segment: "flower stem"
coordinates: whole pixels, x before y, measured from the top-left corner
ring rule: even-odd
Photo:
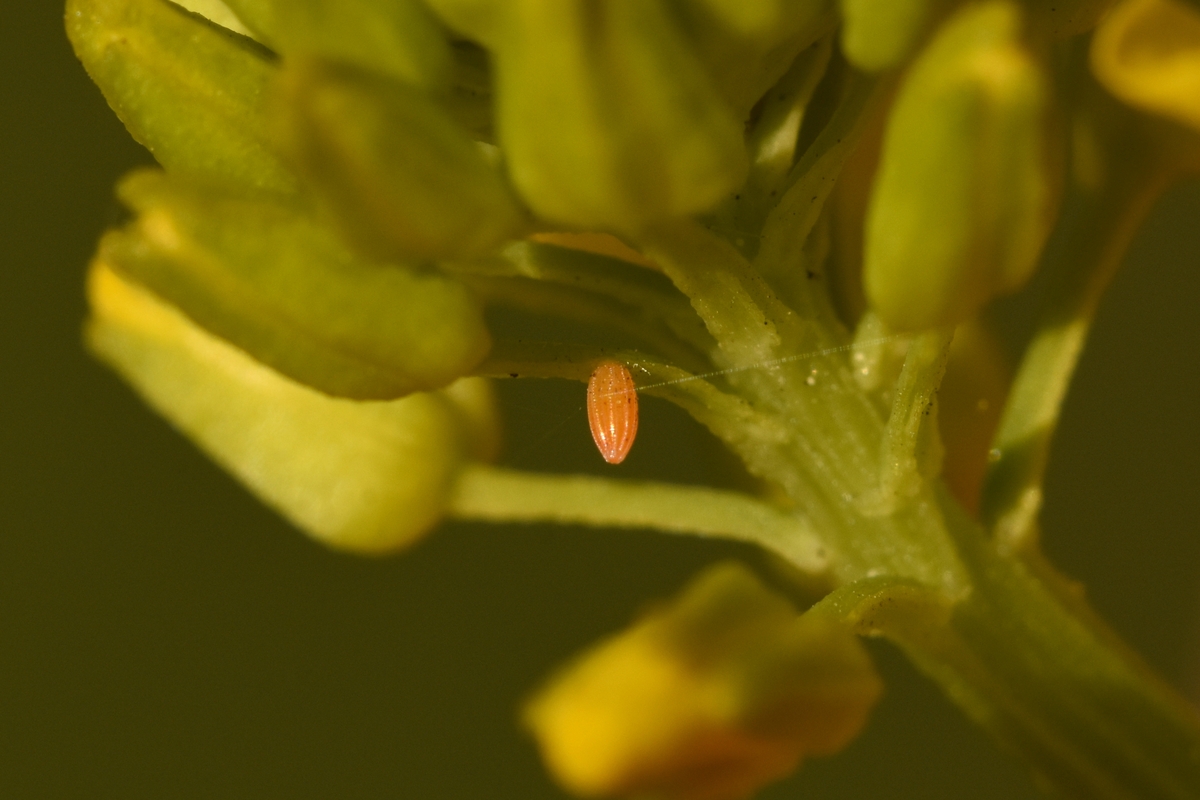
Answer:
[[[1200,794],[1200,723],[1193,708],[1087,616],[1078,614],[1017,557],[1004,552],[943,492],[937,498],[972,589],[958,598],[909,578],[884,575],[864,578],[837,588],[808,612],[843,621],[863,635],[883,635],[892,640],[972,718],[1030,764],[1040,780],[1059,795],[1074,798],[1192,798]]]
[[[789,513],[747,495],[725,490],[660,483],[617,481],[593,476],[542,474],[475,464],[463,469],[451,501],[450,515],[460,519],[494,522],[545,522],[628,528],[646,528],[667,532],[752,542],[778,553],[811,578],[824,580],[830,566],[825,546],[802,515]]]
[[[937,435],[936,393],[944,375],[954,333],[953,329],[936,329],[916,335],[910,343],[904,365],[894,390],[895,398],[883,437],[879,500],[888,507],[919,491],[926,479],[940,472],[941,450]]]
[[[1019,559],[1005,553],[1001,543],[987,540],[978,526],[943,492],[940,498],[947,524],[972,581],[973,591],[955,606],[949,624],[935,637],[901,631],[898,639],[922,669],[929,673],[966,712],[1029,760],[1038,775],[1064,796],[1084,798],[1192,798],[1200,796],[1200,724],[1194,709],[1122,648],[1113,648],[1108,633],[1071,609]]]
[[[1079,190],[1064,222],[1062,237],[1050,258],[1054,272],[1036,334],[1021,361],[993,446],[991,463],[982,494],[982,517],[1005,547],[1017,551],[1030,549],[1037,543],[1036,518],[1042,503],[1042,487],[1051,441],[1072,378],[1100,300],[1120,264],[1136,231],[1166,184],[1166,174],[1161,170],[1125,170],[1102,192]]]

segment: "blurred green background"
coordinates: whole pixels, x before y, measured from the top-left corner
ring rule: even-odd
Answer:
[[[69,51],[55,1],[9,2],[0,25],[0,195],[2,396],[0,486],[0,795],[11,797],[558,798],[513,714],[521,699],[555,663],[631,619],[648,600],[669,595],[704,563],[749,549],[631,532],[452,525],[402,557],[371,562],[333,554],[306,540],[242,491],[81,351],[83,269],[101,230],[121,219],[110,186],[122,172],[149,159],[124,133]],[[1200,186],[1177,189],[1153,214],[1106,303],[1069,402],[1049,480],[1045,527],[1051,557],[1087,584],[1095,605],[1160,671],[1194,697],[1200,684],[1200,530],[1200,427],[1194,415],[1200,390]],[[889,689],[867,732],[841,757],[811,763],[765,797],[1032,798],[1036,791],[1021,765],[998,752],[892,650],[874,644]],[[578,385],[522,382],[503,387],[510,420],[508,460],[548,468],[597,470]],[[724,469],[712,443],[674,409],[648,399],[639,442],[622,472],[704,482]],[[1019,326],[1027,307],[1012,303],[1005,318]]]

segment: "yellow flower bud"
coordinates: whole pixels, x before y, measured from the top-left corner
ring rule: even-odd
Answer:
[[[793,770],[805,756],[836,753],[857,735],[882,688],[868,657],[856,636],[829,620],[797,615],[786,601],[764,588],[747,570],[733,563],[715,567],[696,579],[678,600],[585,654],[556,677],[526,708],[525,721],[537,738],[550,769],[569,790],[585,796],[652,795],[683,800],[722,800],[742,797]]]
[[[413,394],[398,401],[358,402],[330,397],[283,377],[199,327],[174,308],[98,261],[90,273],[89,290],[92,314],[86,333],[91,351],[121,374],[151,405],[261,499],[307,533],[331,547],[364,553],[382,553],[408,546],[439,522],[456,473],[467,458],[488,455],[495,445],[495,420],[486,383],[479,379],[462,380],[444,391]]]
[[[871,305],[888,325],[897,330],[916,330],[955,325],[972,317],[993,296],[1018,289],[1033,271],[1052,225],[1058,185],[1052,169],[1046,115],[1048,89],[1040,67],[1021,42],[1022,22],[1020,6],[1008,0],[991,0],[965,6],[944,24],[914,64],[899,93],[887,127],[879,172],[873,190],[866,224],[864,286]]]
[[[1179,0],[1128,0],[1116,8],[1097,30],[1093,38],[1090,56],[1092,69],[1097,78],[1106,88],[1123,101],[1137,108],[1164,116],[1195,129],[1200,129],[1200,12],[1193,6]]]

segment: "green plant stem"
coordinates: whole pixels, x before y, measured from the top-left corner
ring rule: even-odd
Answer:
[[[920,339],[898,387],[902,395],[889,424],[856,381],[843,351],[849,336],[821,308],[826,301],[813,286],[808,301],[793,309],[763,275],[785,275],[803,262],[803,236],[791,241],[782,215],[753,265],[733,246],[694,224],[680,223],[641,232],[638,243],[688,299],[716,342],[718,375],[693,375],[635,354],[550,348],[540,357],[518,343],[498,343],[487,369],[524,364],[520,372],[584,379],[601,354],[634,365],[639,385],[680,404],[739,454],[751,472],[782,487],[802,515],[785,524],[746,497],[696,488],[625,485],[594,479],[526,475],[473,467],[464,472],[451,513],[459,518],[583,523],[682,531],[757,542],[794,561],[818,538],[829,580],[840,588],[823,603],[823,613],[843,614],[864,632],[881,632],[892,639],[975,720],[1030,763],[1042,781],[1063,796],[1082,798],[1183,798],[1200,796],[1200,729],[1194,711],[1129,653],[1085,607],[1029,563],[986,532],[918,469],[892,504],[877,503],[881,451],[916,452],[924,414],[943,369],[948,333],[931,332]],[[1132,181],[1119,192],[1110,186],[1083,205],[1083,217],[1068,224],[1065,251],[1078,261],[1053,303],[1038,341],[1049,355],[1030,356],[1014,394],[1014,406],[1032,421],[1043,451],[1100,292],[1159,186]],[[1075,325],[1073,337],[1055,339],[1055,331]],[[1044,462],[1025,476],[1039,483]]]
[[[680,291],[686,295],[718,345],[723,359],[718,365],[723,367],[755,365],[770,361],[785,353],[799,352],[803,344],[801,330],[807,327],[731,244],[691,221],[677,221],[662,224],[641,234],[638,243],[645,254],[657,263]]]
[[[748,410],[741,419],[723,421],[718,413],[699,419],[740,456],[752,473],[781,486],[830,541],[836,540],[834,569],[841,581],[855,580],[873,569],[903,575],[941,587],[961,588],[960,570],[948,541],[940,533],[936,510],[927,502],[906,503],[892,515],[882,516],[872,495],[880,483],[880,452],[884,423],[870,399],[857,386],[847,366],[848,334],[814,319],[804,319],[785,305],[759,273],[726,242],[693,225],[680,224],[647,233],[640,243],[691,302],[721,346],[731,391]]]
[[[1063,224],[1062,238],[1054,252],[1062,261],[1048,265],[1054,272],[1035,337],[1027,349],[1017,372],[993,446],[992,462],[984,483],[981,506],[983,519],[1004,547],[1017,551],[1035,548],[1037,537],[1036,519],[1042,503],[1042,487],[1052,438],[1073,375],[1102,296],[1120,264],[1137,229],[1166,185],[1166,173],[1160,169],[1124,169],[1102,192],[1079,190]]]
[[[760,115],[747,136],[747,148],[751,159],[750,174],[743,185],[705,218],[705,226],[734,244],[747,258],[752,258],[758,247],[757,232],[789,184],[787,180],[794,164],[802,125],[817,86],[825,76],[832,56],[835,36],[831,34],[820,39],[800,54],[778,84],[762,99]]]
[[[786,280],[800,263],[802,251],[812,231],[846,161],[855,149],[874,105],[884,101],[889,84],[854,72],[847,80],[844,97],[829,122],[793,167],[783,182],[786,191],[766,218],[759,237],[760,243],[755,260],[756,267],[771,281]],[[818,306],[823,307],[827,300],[821,300]],[[802,313],[810,309],[796,308]]]
[[[1082,798],[1190,798],[1200,794],[1200,731],[1193,710],[1172,691],[1109,646],[1105,635],[1074,614],[1017,559],[1004,553],[944,494],[932,499],[928,490],[914,505],[940,514],[900,514],[861,523],[852,538],[837,529],[814,528],[804,519],[738,493],[668,485],[623,483],[600,478],[532,474],[472,465],[462,473],[451,502],[451,515],[464,520],[568,523],[650,529],[755,542],[776,552],[818,579],[842,581],[859,559],[872,559],[896,577],[860,577],[819,604],[821,612],[842,615],[864,632],[881,632],[897,642],[967,713],[1030,763],[1040,778],[1063,796]],[[882,528],[900,524],[923,533],[923,542],[935,541],[940,524],[953,543],[971,588],[967,593],[905,576],[904,561],[877,550]],[[862,544],[854,553],[842,548],[856,539]]]
[[[895,639],[965,712],[1026,758],[1046,783],[1065,796],[1083,798],[1176,798],[1200,796],[1200,731],[1193,711],[1128,653],[1078,602],[1071,604],[1027,564],[994,541],[949,498],[924,479],[894,505],[881,509],[863,492],[879,484],[879,453],[888,428],[855,380],[841,352],[809,360],[820,379],[808,384],[807,370],[775,369],[767,377],[733,382],[732,388],[757,415],[758,428],[727,441],[753,472],[782,486],[826,543],[835,582],[847,586],[879,574],[905,587],[908,603],[895,603],[893,612],[872,614],[869,622]],[[728,353],[787,352],[801,336],[838,341],[838,332],[815,320],[785,320],[772,330],[755,315],[774,317],[776,299],[739,269],[715,265],[702,244],[683,236],[659,238],[648,247],[702,316]],[[913,410],[935,390],[948,334],[930,333],[922,357],[908,365]],[[912,433],[913,414],[902,413],[894,419],[897,432]],[[726,253],[717,253],[716,262],[734,262]]]
[[[1193,711],[1112,639],[1104,628],[1057,593],[1030,566],[992,540],[949,498],[926,483],[885,513],[865,502],[864,491],[877,484],[886,423],[855,381],[842,351],[807,357],[803,370],[745,364],[758,379],[731,381],[731,392],[721,392],[704,379],[670,384],[678,401],[740,454],[751,471],[782,486],[804,516],[803,530],[819,534],[832,581],[851,593],[874,575],[891,582],[861,624],[889,636],[975,720],[1028,760],[1042,780],[1064,796],[1083,798],[1179,798],[1200,796],[1200,731]],[[702,507],[702,489],[647,489],[522,477],[520,492],[506,474],[471,471],[465,472],[454,515],[478,519],[518,519],[692,530],[758,542],[791,559],[805,534],[770,524],[747,531],[734,518],[726,531],[712,522],[738,505],[724,497],[694,520],[685,515]],[[706,319],[735,350],[787,353],[777,331],[763,332],[760,297],[769,308],[774,299],[738,270],[724,281],[710,278],[703,243],[684,236],[680,251],[669,237],[657,240],[658,253]],[[940,351],[933,337],[917,384],[932,389]],[[647,363],[647,371],[671,381],[681,371]],[[836,341],[837,333],[826,330],[813,334]],[[789,334],[799,329],[786,319],[781,328]],[[809,385],[810,366],[820,377]]]
[[[748,150],[751,155],[751,169],[745,190],[753,188],[770,198],[791,169],[794,162],[801,129],[808,107],[819,83],[826,73],[834,49],[834,35],[830,34],[820,39],[798,55],[786,74],[763,100],[762,113],[748,137]]]
[[[897,643],[967,714],[1030,765],[1041,782],[1060,796],[1091,800],[1098,798],[1195,798],[1200,792],[1200,723],[1193,708],[1121,647],[1114,647],[1106,629],[1093,627],[1090,617],[1078,615],[1014,555],[1005,553],[943,492],[938,499],[948,531],[956,545],[972,591],[956,598],[913,579],[888,575],[864,578],[840,587],[814,606],[810,612],[842,620],[864,635],[884,635]]]
[[[776,475],[779,484],[792,487],[801,480],[818,482],[811,494],[823,508],[800,503],[831,550],[835,575],[844,585],[880,574],[905,585],[909,603],[886,604],[867,621],[900,643],[917,665],[938,683],[967,714],[1028,760],[1041,778],[1063,796],[1083,798],[1179,798],[1200,796],[1200,730],[1193,710],[1112,640],[1106,629],[1068,603],[1019,558],[1002,550],[950,497],[926,484],[918,493],[886,516],[874,516],[859,503],[838,503],[823,475],[806,472],[798,479]],[[882,431],[825,429],[825,435],[834,439],[881,438]],[[771,467],[787,471],[789,465],[777,460]]]
[[[941,453],[937,441],[936,393],[945,372],[954,333],[953,329],[927,331],[914,336],[909,346],[903,367],[894,389],[894,399],[882,442],[880,485],[880,501],[884,507],[892,507],[903,498],[918,492],[926,478],[940,474]]]
[[[780,554],[810,578],[825,579],[830,565],[826,548],[803,516],[784,511],[748,495],[705,487],[691,487],[660,483],[617,481],[593,476],[541,474],[474,464],[462,470],[450,503],[449,515],[459,519],[495,522],[545,522],[626,528],[639,528],[706,537],[717,537],[755,543]]]
[[[972,592],[954,606],[949,624],[932,638],[926,632],[898,630],[896,638],[965,711],[1028,759],[1039,776],[1065,796],[1083,798],[1194,798],[1200,795],[1200,728],[1194,708],[1119,649],[1112,648],[1107,634],[1071,610],[1017,558],[1007,554],[944,493],[939,498],[947,524],[971,579]]]

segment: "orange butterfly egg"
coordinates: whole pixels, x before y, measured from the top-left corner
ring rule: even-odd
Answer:
[[[589,380],[587,392],[587,407],[589,423],[593,438],[603,458],[610,464],[619,464],[625,459],[635,439],[638,426],[638,405],[636,389],[631,373],[624,365],[615,361],[608,360],[600,363],[593,372]]]

